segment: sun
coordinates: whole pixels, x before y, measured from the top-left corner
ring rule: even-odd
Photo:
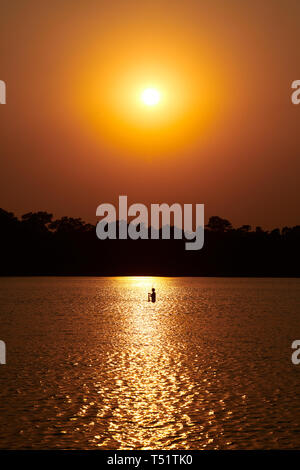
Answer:
[[[144,90],[141,95],[141,99],[144,104],[148,106],[153,106],[158,104],[160,100],[160,94],[158,90],[154,88],[148,88]]]

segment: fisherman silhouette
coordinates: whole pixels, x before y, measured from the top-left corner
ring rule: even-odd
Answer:
[[[150,302],[150,301],[154,303],[156,302],[156,295],[155,288],[152,288],[152,292],[150,293],[148,293],[148,302]]]

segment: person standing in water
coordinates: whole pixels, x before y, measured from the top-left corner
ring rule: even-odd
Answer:
[[[154,303],[156,302],[156,295],[155,288],[152,288],[152,292],[150,293],[148,293],[148,302],[150,301]]]

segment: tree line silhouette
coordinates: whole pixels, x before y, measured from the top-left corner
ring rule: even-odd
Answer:
[[[212,276],[278,276],[295,277],[300,275],[299,249],[300,237],[300,225],[267,231],[258,226],[252,231],[250,224],[235,228],[228,220],[213,215],[205,227],[204,247],[198,251],[185,251],[185,240],[150,240],[99,240],[96,235],[95,226],[85,222],[79,218],[63,217],[54,221],[52,214],[43,211],[26,213],[18,219],[13,213],[0,209],[0,224],[1,254],[0,275],[99,275],[103,276],[118,275]]]

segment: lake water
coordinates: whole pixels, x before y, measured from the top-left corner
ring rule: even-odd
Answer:
[[[121,278],[0,278],[0,339],[7,343],[7,364],[0,367],[0,447],[14,449],[219,449],[300,448],[300,367],[291,363],[291,341],[300,338],[300,279],[167,278],[129,277]],[[147,303],[147,294],[153,285],[157,291],[157,303]]]

